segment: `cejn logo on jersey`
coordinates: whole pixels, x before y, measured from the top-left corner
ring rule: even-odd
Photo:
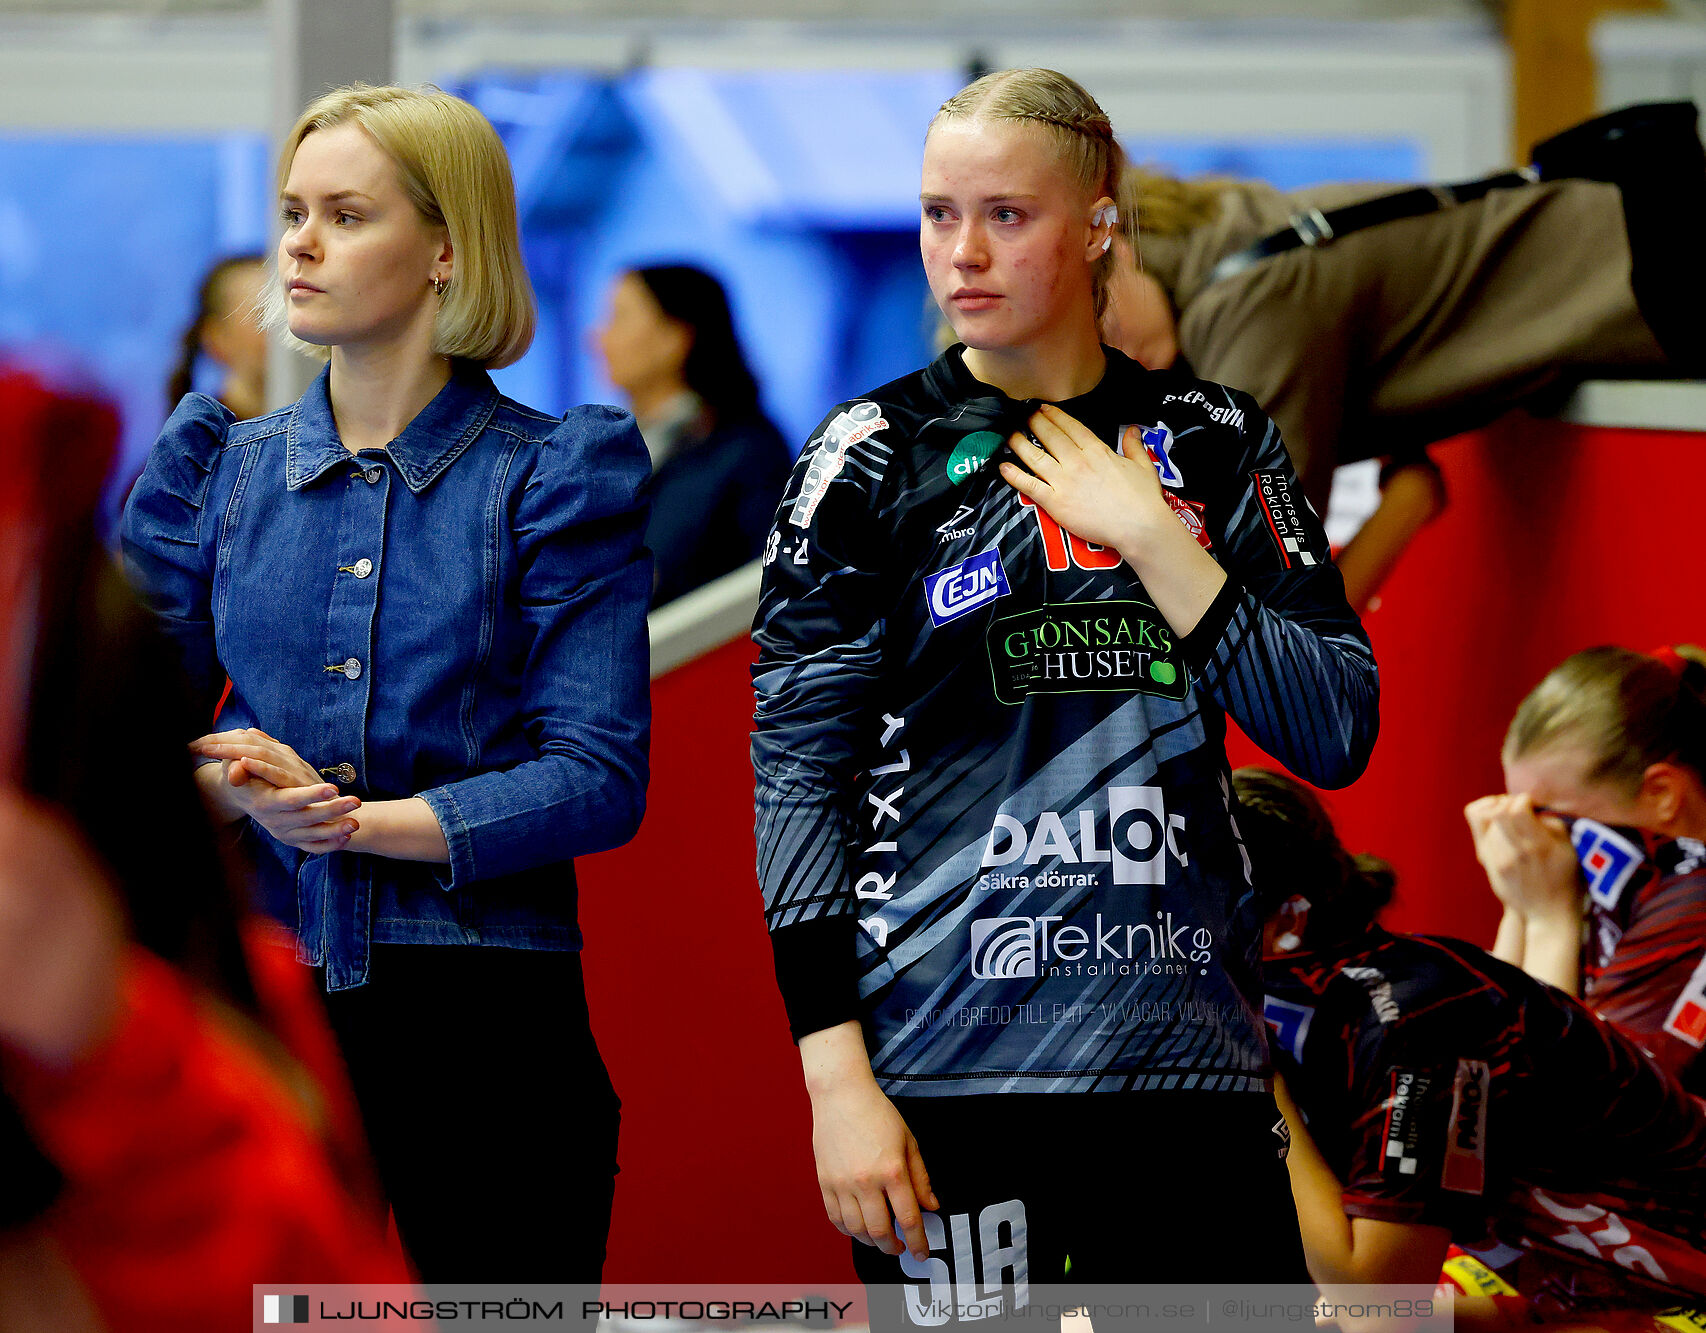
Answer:
[[[1578,818],[1572,824],[1570,836],[1584,875],[1589,894],[1596,903],[1609,910],[1615,908],[1624,890],[1644,859],[1644,851],[1610,827],[1588,818]]]
[[[1020,705],[1033,694],[1096,692],[1137,692],[1183,701],[1189,692],[1188,676],[1169,627],[1151,604],[1133,599],[1052,604],[997,619],[988,627],[986,642],[996,699],[1006,705]]]
[[[981,918],[970,923],[970,963],[973,977],[986,980],[1012,980],[1062,976],[1093,977],[1206,973],[1214,937],[1206,927],[1176,923],[1171,911],[1156,912],[1153,924],[1118,920],[1106,925],[1102,913],[1096,913],[1092,925],[1066,925],[1062,916]]]
[[[939,628],[1008,594],[1010,589],[998,550],[993,548],[925,578],[926,605],[933,624]]]

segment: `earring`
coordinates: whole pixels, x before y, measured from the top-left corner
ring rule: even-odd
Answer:
[[[435,275],[431,280],[431,284],[436,295],[442,298],[447,284],[443,278]]]

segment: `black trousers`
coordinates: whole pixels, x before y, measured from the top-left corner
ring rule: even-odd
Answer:
[[[326,995],[331,1021],[348,1065],[370,1145],[405,1248],[425,1282],[598,1283],[603,1265],[614,1187],[620,1105],[591,1034],[578,953],[458,946],[374,945],[368,985]]]
[[[926,1215],[932,1256],[923,1263],[854,1243],[854,1265],[867,1290],[872,1330],[911,1329],[973,1319],[983,1328],[1013,1312],[1017,1283],[1048,1287],[1050,1300],[1094,1286],[1309,1282],[1277,1124],[1282,1118],[1270,1095],[1253,1093],[1165,1092],[1069,1095],[1019,1094],[894,1100],[915,1136],[941,1208],[933,1221]],[[963,1309],[957,1295],[999,1293],[1000,1308]]]

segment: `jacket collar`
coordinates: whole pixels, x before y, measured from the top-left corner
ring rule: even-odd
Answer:
[[[449,382],[385,449],[411,493],[419,494],[459,457],[488,425],[498,403],[498,393],[489,376],[481,367],[457,360]],[[286,477],[288,490],[299,490],[340,463],[349,463],[355,456],[345,449],[338,434],[329,399],[329,365],[291,410],[287,434]]]

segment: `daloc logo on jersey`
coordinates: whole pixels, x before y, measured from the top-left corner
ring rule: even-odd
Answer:
[[[1629,881],[1644,859],[1643,850],[1611,828],[1591,819],[1581,818],[1574,821],[1571,830],[1571,840],[1582,868],[1590,896],[1605,909],[1614,908]]]
[[[971,923],[971,966],[974,977],[986,979],[1034,978],[1037,974],[1037,944],[1033,919],[1025,917],[976,920]]]
[[[1010,589],[998,550],[993,548],[925,578],[925,591],[927,606],[933,624],[939,627],[1009,594]]]

